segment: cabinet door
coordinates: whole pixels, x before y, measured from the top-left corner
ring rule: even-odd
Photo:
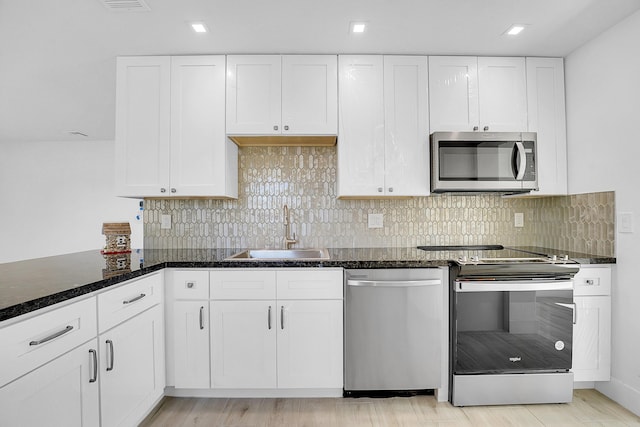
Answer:
[[[170,81],[170,57],[122,57],[117,59],[115,158],[116,184],[116,194],[120,196],[141,197],[145,196],[157,197],[169,194]]]
[[[509,131],[520,132],[527,128],[526,72],[524,58],[484,57],[478,57],[479,122],[480,130],[497,131]]]
[[[291,55],[282,57],[282,134],[308,134],[312,135],[329,134],[335,135],[337,131],[337,57],[333,55]]]
[[[237,197],[237,146],[226,139],[225,122],[225,56],[183,56],[171,58],[171,140],[170,173],[171,195],[183,196],[216,196]],[[235,176],[231,173],[227,173],[227,168],[236,171]]]
[[[385,126],[385,194],[389,196],[427,196],[430,192],[429,170],[430,170],[429,158],[428,91],[428,80],[427,58],[418,56],[384,56],[384,92]]]
[[[383,66],[383,56],[339,56],[339,114],[338,173],[338,197],[351,197],[384,195],[384,171],[385,167],[384,150]]]
[[[539,192],[535,195],[567,195],[567,150],[563,58],[526,58],[527,74],[528,129],[531,132],[537,132],[537,159]]]
[[[173,352],[175,388],[210,388],[210,370],[209,337],[210,333],[209,320],[209,301],[175,301],[173,308]]]
[[[574,297],[574,302],[576,306],[576,320],[573,331],[573,356],[572,370],[574,374],[574,381],[610,381],[611,335],[611,296],[586,296],[584,297]]]
[[[471,131],[479,125],[478,98],[478,74],[476,57],[465,57],[431,56],[429,60],[429,103],[430,131]]]
[[[162,307],[158,305],[100,335],[99,339],[100,365],[101,417],[103,427],[126,425],[137,425],[164,393],[164,339]]]
[[[96,349],[97,341],[93,340],[67,353],[0,389],[0,423],[4,426],[23,426],[27,427],[44,426],[98,426],[100,420],[98,383],[95,379],[94,368],[97,362]]]
[[[277,343],[278,353],[278,388],[343,388],[343,308],[342,301],[337,300],[317,301],[278,301]]]
[[[276,388],[276,306],[275,301],[211,301],[211,367],[212,377],[211,384],[212,388]]]
[[[265,135],[281,133],[281,61],[280,55],[229,55],[227,59],[227,69],[226,130],[228,134],[252,134]]]

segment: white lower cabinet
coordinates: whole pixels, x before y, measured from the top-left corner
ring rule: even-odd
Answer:
[[[260,270],[258,277],[254,269],[250,271],[236,270],[211,273],[211,356],[212,388],[243,389],[343,389],[343,332],[342,269],[302,269]],[[243,293],[225,291],[223,286],[218,286],[222,279],[214,277],[219,273],[223,276],[225,283],[244,283]],[[275,282],[275,287],[264,285]]]
[[[173,327],[174,331],[173,352],[174,384],[176,388],[197,388],[206,389],[210,387],[209,326],[209,301],[176,301],[173,305]]]
[[[611,343],[611,268],[607,266],[583,266],[575,277],[574,284],[575,322],[573,332],[573,357],[572,370],[574,374],[574,382],[610,381]]]
[[[277,387],[276,376],[276,317],[276,301],[211,301],[211,360],[212,388],[273,388]]]
[[[126,425],[135,425],[142,420],[157,400],[164,395],[164,348],[163,311],[159,304],[150,309],[100,335],[99,340],[101,354],[100,363],[101,419],[102,427]]]
[[[277,340],[278,355],[277,359],[278,387],[283,388],[343,388],[343,342],[342,338],[343,318],[343,303],[339,300],[317,301],[295,301],[279,301],[278,309]]]
[[[33,371],[0,389],[0,425],[16,427],[57,426],[71,427],[80,426],[99,426],[99,393],[95,370],[97,361],[97,343],[94,339],[82,345]]]

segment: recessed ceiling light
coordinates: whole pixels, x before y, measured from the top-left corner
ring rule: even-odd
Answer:
[[[350,27],[350,32],[354,34],[360,34],[365,32],[366,31],[367,23],[365,22],[351,22]]]
[[[190,24],[194,32],[195,31],[197,33],[204,33],[208,32],[207,28],[205,24],[201,22],[192,22]]]
[[[514,24],[508,28],[505,32],[504,34],[514,36],[519,34],[525,29],[526,25],[522,24]]]

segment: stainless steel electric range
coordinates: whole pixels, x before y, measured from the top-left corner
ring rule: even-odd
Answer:
[[[575,315],[573,300],[573,278],[580,268],[578,264],[564,256],[546,256],[494,245],[490,246],[420,247],[425,250],[447,251],[454,256],[450,274],[450,401],[456,406],[571,402],[573,387],[573,375],[570,371],[572,360],[572,333]]]

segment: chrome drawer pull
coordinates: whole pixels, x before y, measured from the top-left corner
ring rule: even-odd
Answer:
[[[89,352],[92,356],[93,362],[93,377],[89,379],[89,383],[92,383],[97,381],[98,372],[98,368],[97,351],[93,349],[90,349]]]
[[[44,338],[40,340],[35,340],[30,342],[29,344],[30,346],[34,346],[42,344],[61,336],[69,332],[75,328],[71,325],[67,325],[64,329]]]
[[[106,344],[109,346],[110,356],[110,361],[109,365],[106,369],[106,371],[110,371],[113,370],[114,366],[114,351],[113,344],[112,340],[106,340]]]
[[[147,295],[143,293],[140,295],[129,300],[123,301],[123,304],[129,304],[137,301],[145,297]]]

